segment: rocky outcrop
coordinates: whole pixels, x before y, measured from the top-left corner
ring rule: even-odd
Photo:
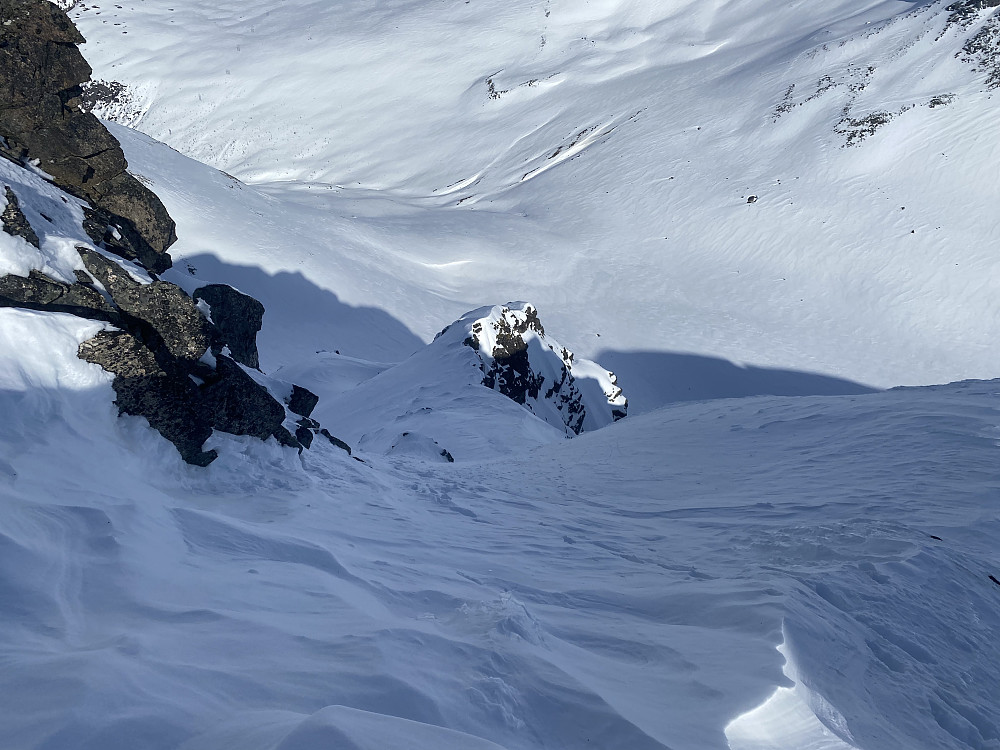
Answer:
[[[99,253],[81,247],[79,251],[86,266],[110,296],[122,331],[106,332],[80,346],[79,356],[116,375],[113,384],[120,412],[143,417],[176,447],[187,462],[204,466],[216,458],[216,452],[201,449],[213,429],[236,435],[248,435],[264,440],[273,437],[281,444],[302,449],[309,446],[320,424],[298,425],[294,436],[285,423],[293,418],[265,386],[255,381],[236,361],[222,352],[234,348],[224,332],[207,319],[194,299],[175,285],[157,279],[145,284],[133,278],[125,268]],[[296,404],[308,414],[319,399],[301,386],[289,386]]]
[[[196,301],[203,302],[208,306],[211,320],[227,343],[233,359],[249,367],[259,369],[259,356],[256,344],[256,335],[261,329],[265,308],[259,301],[225,284],[211,284],[194,291],[193,296]],[[293,409],[298,414],[309,415]]]
[[[12,236],[20,237],[36,248],[40,247],[39,238],[22,212],[17,197],[9,186],[4,186],[6,205],[3,211],[0,215],[3,231]]]
[[[270,439],[302,451],[320,434],[349,453],[351,449],[309,417],[319,398],[306,389],[266,378],[260,371],[256,339],[265,309],[258,301],[223,284],[213,284],[199,289],[195,297],[157,276],[171,265],[166,249],[174,241],[174,224],[157,198],[125,170],[127,166],[119,144],[96,118],[79,110],[80,84],[91,72],[76,46],[83,40],[64,13],[46,0],[0,0],[0,153],[16,166],[0,161],[5,182],[0,220],[4,231],[34,246],[31,253],[18,241],[11,261],[18,272],[0,276],[0,304],[103,321],[114,327],[79,345],[79,356],[115,375],[112,384],[120,413],[143,417],[176,447],[186,462],[206,467],[218,454],[203,447],[214,431]],[[66,238],[76,236],[78,258],[66,252]],[[8,183],[33,200],[22,203]],[[33,227],[28,216],[43,218],[46,225]]]
[[[545,421],[572,435],[602,427],[626,416],[627,402],[614,374],[587,360],[577,360],[571,352],[546,335],[535,308],[528,303],[512,303],[507,305],[480,309],[469,313],[438,336],[459,341],[476,352],[484,386],[497,391],[521,405]]]
[[[157,274],[172,264],[166,249],[176,240],[174,225],[161,201],[127,171],[127,164],[120,145],[94,115],[80,111],[81,84],[90,78],[91,70],[76,46],[85,41],[64,11],[46,0],[0,0],[0,154],[18,164],[32,164],[62,189],[91,203],[86,229],[93,241],[128,259],[138,261]]]
[[[0,307],[18,307],[35,310],[69,313],[82,317],[111,322],[119,321],[118,314],[101,293],[91,285],[92,280],[80,271],[77,284],[67,284],[48,277],[36,270],[32,270],[27,277],[8,275],[0,278]]]
[[[71,284],[35,269],[22,276],[11,274],[0,277],[0,306],[12,306],[48,312],[59,312],[107,322],[118,330],[105,330],[79,347],[79,356],[115,374],[112,384],[120,413],[140,416],[175,445],[186,462],[205,467],[218,456],[203,446],[214,430],[264,439],[275,438],[280,444],[303,449],[320,433],[342,447],[318,422],[308,419],[319,398],[303,387],[268,379],[256,370],[248,370],[228,354],[237,352],[255,366],[257,350],[255,337],[265,309],[259,302],[224,285],[212,285],[197,301],[173,283],[149,276],[140,265],[126,263],[105,252],[81,244],[76,247],[83,270],[67,268],[41,244],[38,263],[76,279]],[[16,198],[8,197],[3,216],[6,231],[29,239],[35,233]],[[37,185],[40,180],[8,166],[7,175]],[[72,215],[68,210],[56,218],[64,231]],[[225,322],[224,329],[214,324],[205,311]],[[83,227],[78,225],[80,241],[86,236]],[[241,325],[239,316],[249,319]]]
[[[221,352],[228,345],[222,333],[205,318],[194,301],[177,286],[158,280],[145,285],[130,278],[124,268],[92,251],[80,250],[86,264],[110,294],[119,316],[116,323],[126,330],[104,332],[80,345],[79,356],[114,374],[113,386],[120,412],[146,418],[152,427],[175,445],[185,461],[204,467],[217,457],[215,450],[203,451],[203,445],[213,430],[263,439],[274,437],[280,444],[301,449],[309,446],[321,427],[316,422],[294,434],[284,425],[293,418],[265,386],[255,381],[238,363]],[[303,394],[299,399],[318,401],[314,395],[299,386],[292,386]]]
[[[142,338],[155,347],[163,346],[172,358],[195,361],[205,355],[212,343],[215,331],[190,297],[176,285],[157,280],[147,284],[135,280],[126,269],[103,255],[81,247],[79,252],[87,269],[103,286],[126,321],[141,332]]]

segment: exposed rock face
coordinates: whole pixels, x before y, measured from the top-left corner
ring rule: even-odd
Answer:
[[[108,241],[108,249],[126,258],[139,260],[152,272],[163,272],[172,263],[165,250],[176,240],[174,224],[159,199],[126,171],[127,163],[119,144],[95,116],[80,111],[81,83],[88,80],[92,71],[76,46],[85,41],[64,11],[46,0],[0,0],[0,154],[18,164],[33,163],[60,187],[94,205],[87,230],[96,243]]]
[[[319,398],[302,387],[267,379],[242,367],[259,368],[256,339],[265,309],[257,300],[217,283],[198,290],[198,299],[154,275],[171,266],[166,250],[174,239],[174,224],[157,198],[126,171],[127,166],[119,144],[96,118],[79,110],[80,85],[91,73],[76,46],[83,40],[64,12],[45,0],[0,0],[0,154],[16,165],[2,170],[12,185],[29,185],[47,195],[63,213],[52,219],[29,200],[29,216],[40,214],[57,232],[59,243],[40,242],[12,188],[4,184],[4,207],[0,215],[3,230],[30,243],[36,250],[14,264],[27,276],[10,274],[0,277],[0,304],[101,320],[116,326],[79,345],[79,356],[114,374],[113,386],[120,412],[143,417],[176,447],[185,461],[205,467],[217,457],[216,451],[202,449],[214,430],[266,439],[303,450],[319,433],[350,453],[350,449],[309,417]],[[75,231],[84,272],[75,258],[66,259],[64,239]]]
[[[171,356],[181,359],[198,360],[205,354],[212,342],[214,331],[193,300],[177,286],[161,281],[143,284],[133,279],[123,267],[96,252],[82,248],[79,251],[87,269],[105,288],[120,311],[133,320],[140,328],[144,328],[144,338],[161,341]]]
[[[202,318],[200,326],[179,326],[178,330],[188,330],[189,337],[173,336],[166,326],[167,338],[161,336],[152,322],[134,316],[151,310],[156,322],[184,320],[191,310],[200,315],[192,300],[178,288],[163,282],[153,282],[142,289],[158,288],[149,293],[155,301],[151,308],[140,306],[121,316],[120,324],[131,329],[124,331],[106,331],[80,345],[79,356],[115,374],[113,385],[120,412],[147,418],[152,427],[173,443],[187,462],[205,467],[218,456],[215,451],[203,451],[202,446],[214,429],[231,434],[252,436],[264,440],[273,436],[283,445],[304,448],[303,442],[295,438],[284,425],[288,416],[284,407],[261,385],[257,383],[233,360],[221,354],[203,360],[190,357],[207,340],[215,340],[217,349],[224,344],[214,336],[203,337],[212,324]],[[180,310],[170,310],[175,304]]]
[[[947,6],[946,9],[950,14],[947,20],[948,25],[955,24],[959,24],[964,27],[971,25],[980,12],[989,8],[994,8],[1000,6],[1000,0],[960,0]]]
[[[501,393],[570,435],[599,428],[627,415],[627,402],[612,373],[587,360],[576,360],[573,354],[546,335],[535,308],[527,303],[512,303],[507,305],[473,311],[438,335],[455,337],[464,332],[462,343],[477,352],[483,376],[483,385]]]
[[[79,345],[79,356],[85,360],[97,364],[116,375],[113,384],[120,412],[145,417],[153,428],[175,445],[186,462],[205,467],[218,456],[216,451],[202,451],[202,444],[212,435],[212,424],[201,405],[197,385],[187,375],[180,372],[169,373],[160,367],[156,357],[139,339],[124,331],[101,332],[94,338]]]
[[[15,194],[9,186],[5,186],[5,197],[7,204],[0,216],[0,223],[2,223],[3,231],[12,236],[20,237],[36,248],[40,246],[39,238],[20,209],[19,202]]]
[[[0,306],[69,313],[83,317],[112,322],[116,322],[119,318],[117,313],[100,292],[89,285],[89,278],[70,285],[49,278],[37,271],[32,270],[28,277],[9,275],[0,278]]]
[[[319,397],[314,394],[309,390],[297,385],[293,385],[291,394],[287,401],[287,404],[290,411],[303,417],[308,418],[319,401]]]
[[[193,296],[196,301],[204,301],[209,307],[212,322],[219,331],[228,345],[233,359],[247,366],[259,369],[259,358],[256,342],[256,335],[261,329],[265,308],[259,301],[227,285],[219,284],[211,284],[195,290]],[[300,412],[293,408],[292,410],[307,417],[309,412]]]

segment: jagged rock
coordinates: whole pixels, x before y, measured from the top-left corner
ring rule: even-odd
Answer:
[[[349,456],[352,455],[352,449],[347,443],[334,436],[326,429],[323,428],[319,431],[321,435],[327,438],[332,445],[345,451]]]
[[[120,412],[143,417],[164,437],[175,445],[186,462],[205,467],[218,456],[215,451],[202,451],[202,445],[212,434],[212,425],[202,405],[197,386],[187,375],[178,372],[168,373],[161,368],[154,354],[138,339],[125,331],[104,331],[79,346],[78,357],[100,366],[116,376],[112,384]]]
[[[4,232],[10,235],[20,237],[39,249],[40,243],[37,235],[20,208],[18,199],[10,187],[5,185],[5,196],[7,204],[0,217]]]
[[[112,384],[117,396],[116,401],[120,412],[146,418],[150,425],[175,446],[185,461],[198,466],[206,466],[218,457],[217,450],[203,451],[202,446],[212,433],[212,425],[201,406],[196,385],[189,378],[153,375],[137,377],[116,377]]]
[[[299,424],[296,430],[295,435],[296,439],[301,443],[303,447],[307,449],[311,447],[314,437],[314,433],[307,425]]]
[[[78,355],[83,359],[98,365],[116,376],[112,383],[120,412],[146,418],[150,425],[176,446],[184,461],[205,467],[217,457],[217,451],[202,451],[202,446],[215,429],[232,434],[253,436],[263,440],[273,436],[283,445],[301,448],[304,441],[297,440],[283,425],[285,410],[264,387],[256,383],[232,360],[224,356],[217,357],[215,369],[203,363],[171,358],[165,349],[155,352],[142,340],[126,331],[105,331],[80,345]]]
[[[161,368],[154,354],[137,339],[126,331],[102,331],[93,338],[83,342],[79,347],[78,354],[80,358],[92,363],[98,364],[104,369],[124,378],[164,377],[168,374]]]
[[[9,274],[0,278],[0,307],[18,307],[36,310],[70,313],[82,317],[113,322],[118,321],[118,314],[100,293],[84,281],[69,285],[50,278],[38,271],[32,270],[27,278]]]
[[[194,291],[193,296],[196,301],[203,300],[210,308],[211,319],[230,351],[232,358],[247,366],[259,369],[259,359],[255,336],[261,329],[265,308],[259,301],[225,284],[211,284]],[[292,411],[307,417],[309,412],[299,411],[293,407]]]
[[[144,333],[159,338],[172,356],[195,361],[203,356],[213,342],[213,331],[211,325],[197,307],[193,299],[175,285],[158,280],[148,284],[138,282],[121,266],[98,253],[84,248],[77,248],[87,269],[102,284],[121,311],[149,330]]]
[[[0,0],[0,155],[27,169],[32,166],[36,181],[41,170],[54,185],[86,202],[80,238],[85,234],[103,248],[76,247],[87,271],[75,270],[76,283],[66,283],[33,269],[27,277],[8,275],[0,278],[0,305],[68,313],[112,323],[118,330],[106,330],[79,346],[78,356],[111,372],[119,413],[141,416],[176,446],[185,461],[205,467],[218,456],[202,447],[214,430],[264,439],[274,437],[283,445],[299,448],[311,444],[320,425],[308,418],[318,399],[305,388],[291,388],[290,403],[302,416],[294,435],[283,425],[290,416],[283,404],[223,350],[250,367],[259,368],[256,340],[265,308],[257,301],[223,284],[200,288],[199,301],[154,275],[171,265],[166,249],[174,239],[174,226],[159,200],[126,171],[127,166],[119,144],[95,117],[80,112],[80,84],[91,72],[76,47],[83,40],[65,14],[45,0]],[[44,252],[12,189],[7,188],[1,217],[4,230],[27,240]],[[138,262],[145,269],[116,260],[105,252]],[[205,304],[216,325],[198,308]],[[64,262],[57,273],[70,273]]]
[[[291,394],[287,401],[287,404],[290,411],[303,417],[308,418],[319,401],[319,397],[307,389],[297,385],[293,385]]]
[[[947,25],[960,24],[963,28],[969,26],[973,22],[980,12],[988,8],[992,8],[1000,6],[1000,0],[960,0],[947,6],[946,9],[950,14],[946,22]]]
[[[299,447],[299,443],[282,424],[285,418],[285,410],[264,387],[257,383],[232,360],[224,356],[218,356],[216,364],[216,374],[214,379],[206,383],[201,390],[204,402],[210,413],[212,424],[221,431],[238,435],[249,435],[265,440],[273,435],[282,445]]]
[[[91,203],[96,211],[90,222],[91,235],[109,235],[116,240],[107,248],[129,259],[137,259],[153,272],[161,272],[172,265],[166,250],[175,240],[175,226],[159,199],[127,171],[127,164],[120,145],[94,115],[80,111],[81,83],[90,79],[91,69],[76,46],[85,41],[64,11],[46,0],[0,0],[0,154],[18,164],[33,162],[61,188]]]
[[[468,314],[437,337],[460,342],[477,353],[484,386],[499,392],[528,409],[544,420],[572,435],[602,427],[627,415],[627,401],[614,375],[588,360],[577,360],[569,350],[547,337],[534,306],[523,303],[479,309]]]

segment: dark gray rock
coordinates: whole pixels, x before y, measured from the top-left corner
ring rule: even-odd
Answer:
[[[572,372],[575,362],[572,352],[547,338],[536,309],[529,304],[521,304],[519,308],[513,305],[493,308],[489,316],[477,319],[471,319],[482,311],[475,311],[462,320],[466,323],[466,336],[461,342],[477,353],[483,376],[482,385],[498,392],[572,435],[624,418],[627,413],[627,403],[613,373],[605,371],[606,379],[599,383],[603,399],[595,393],[592,385],[583,386]],[[528,342],[539,342],[536,350]]]
[[[140,341],[126,331],[102,331],[93,338],[82,343],[78,351],[78,356],[86,361],[99,365],[104,369],[124,378],[166,377],[167,373],[162,369],[153,353]]]
[[[281,444],[302,449],[303,445],[283,425],[286,410],[229,357],[219,356],[214,370],[206,365],[170,357],[165,348],[154,353],[144,341],[125,331],[106,331],[81,344],[78,353],[80,358],[98,365],[116,376],[112,383],[120,413],[143,417],[165,438],[174,444],[186,462],[205,467],[217,457],[217,451],[205,451],[201,448],[214,429],[231,434],[252,436],[265,440],[273,435]]]
[[[497,390],[521,405],[525,405],[528,398],[537,399],[545,379],[543,375],[534,372],[529,359],[524,334],[530,330],[544,336],[544,329],[534,308],[528,307],[523,318],[512,322],[503,317],[498,323],[495,335],[496,343],[492,352],[487,353],[493,358],[489,366],[484,368],[484,377],[483,382],[486,387]],[[473,336],[466,340],[466,344],[477,350],[479,349],[478,339]],[[481,324],[477,322],[473,327],[473,334],[478,335],[481,331]]]
[[[70,313],[81,317],[112,322],[117,322],[119,317],[116,311],[107,301],[102,294],[86,283],[79,281],[75,284],[69,285],[50,278],[36,270],[32,270],[28,277],[9,275],[0,278],[0,307],[18,307],[35,310]]]
[[[121,413],[144,417],[161,435],[174,444],[186,462],[205,467],[217,457],[216,451],[202,451],[202,444],[212,435],[212,424],[203,408],[196,384],[186,375],[180,372],[168,373],[162,369],[151,351],[139,340],[126,331],[100,332],[96,337],[81,344],[78,353],[80,358],[98,365],[116,375],[112,385],[116,393],[116,403]]]
[[[85,41],[63,10],[45,0],[0,0],[0,155],[20,164],[37,160],[38,166],[66,191],[90,202],[99,215],[91,227],[115,227],[121,239],[107,249],[139,261],[156,273],[172,265],[166,249],[176,240],[175,226],[159,199],[127,171],[127,164],[120,145],[94,115],[80,111],[81,83],[90,79],[91,69],[76,46]]]
[[[332,445],[345,451],[349,456],[352,455],[352,449],[347,443],[334,436],[326,429],[323,428],[319,431],[321,435],[327,438]]]
[[[228,346],[233,359],[247,366],[259,369],[259,358],[255,335],[261,330],[265,308],[259,301],[225,284],[211,284],[196,290],[193,295],[195,300],[203,300],[210,308],[212,322],[219,332],[222,341]],[[292,408],[298,413],[308,417],[308,412],[300,412]]]
[[[306,425],[299,424],[296,430],[295,435],[296,439],[301,443],[304,448],[308,449],[311,447],[314,437],[313,431]]]
[[[213,424],[219,430],[232,434],[253,436],[263,440],[273,436],[283,445],[299,447],[299,443],[282,424],[285,418],[285,410],[264,387],[257,383],[232,360],[224,356],[218,356],[215,376],[202,387],[202,397]]]
[[[0,221],[3,227],[3,231],[10,235],[23,238],[37,249],[40,245],[39,238],[21,210],[17,197],[9,186],[5,186],[5,197],[8,204],[0,216]]]
[[[307,389],[297,385],[293,385],[291,394],[287,402],[288,407],[290,411],[303,417],[308,418],[319,401],[319,397]]]
[[[214,333],[211,325],[197,307],[193,299],[175,285],[158,280],[145,285],[132,278],[124,268],[98,253],[84,248],[77,248],[87,269],[102,284],[118,308],[142,329],[142,337],[161,341],[173,357],[190,360],[199,360],[213,343]]]

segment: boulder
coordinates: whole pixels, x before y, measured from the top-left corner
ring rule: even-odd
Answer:
[[[263,440],[273,436],[283,445],[300,447],[299,443],[283,425],[286,415],[284,407],[270,395],[267,389],[257,383],[232,360],[224,356],[218,356],[215,374],[201,389],[202,398],[213,426],[222,431],[232,434],[253,436]]]
[[[198,360],[206,353],[213,341],[213,329],[192,298],[176,285],[158,280],[148,284],[138,282],[120,265],[97,252],[82,247],[78,250],[88,271],[103,285],[117,307],[140,327],[145,336],[161,341],[171,356],[189,360]]]
[[[177,372],[169,373],[162,369],[153,353],[138,339],[125,331],[104,331],[79,346],[78,357],[98,365],[116,376],[112,384],[117,396],[116,401],[120,412],[146,418],[150,425],[176,446],[184,461],[205,467],[217,457],[216,451],[202,451],[202,445],[212,434],[212,425],[204,411],[196,384],[187,375]]]
[[[286,402],[290,411],[305,418],[308,418],[319,401],[319,397],[307,389],[297,385],[293,385],[291,394]]]
[[[261,330],[265,307],[257,300],[225,284],[211,284],[195,290],[192,297],[197,301],[202,301],[209,307],[211,320],[228,348],[233,359],[249,367],[259,369],[259,358],[255,335]],[[309,413],[293,410],[307,417]]]

